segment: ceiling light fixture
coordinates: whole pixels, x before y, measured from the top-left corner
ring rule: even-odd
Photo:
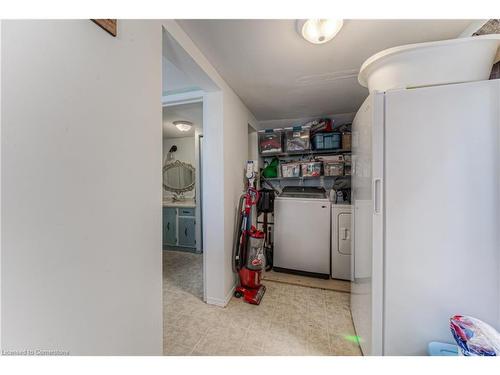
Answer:
[[[334,38],[343,26],[343,20],[339,19],[309,19],[305,20],[299,20],[297,23],[297,27],[299,32],[303,38],[310,42],[314,44],[322,44],[327,42]]]
[[[174,121],[173,123],[176,127],[176,128],[182,132],[186,132],[190,130],[193,125],[193,123],[188,121],[183,121]]]

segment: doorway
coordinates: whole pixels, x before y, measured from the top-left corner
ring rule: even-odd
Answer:
[[[164,104],[163,113],[163,207],[172,208],[165,211],[164,219],[168,223],[164,228],[164,250],[175,250],[202,254],[201,225],[202,221],[201,212],[201,178],[200,149],[199,142],[203,132],[203,105],[201,100],[187,103]]]
[[[163,103],[162,141],[163,145],[163,200],[162,204],[163,220],[162,230],[163,288],[164,354],[171,354],[175,352],[174,342],[179,329],[173,325],[180,320],[188,321],[186,313],[195,307],[205,305],[202,227],[202,156],[203,124],[203,103],[202,98],[171,102],[167,100]]]
[[[162,207],[163,214],[165,246],[162,246],[163,270],[163,346],[165,355],[189,354],[211,324],[205,321],[209,316],[206,310],[214,310],[209,304],[217,304],[221,286],[219,280],[224,264],[218,261],[219,238],[208,234],[220,232],[221,221],[213,219],[220,215],[223,203],[221,190],[205,180],[209,177],[206,172],[210,166],[210,179],[217,181],[222,165],[218,151],[220,143],[220,130],[222,114],[222,94],[220,89],[177,41],[165,27],[163,33],[162,74],[162,101],[164,116],[163,132],[167,132],[163,141],[164,152],[163,161],[176,183],[180,183],[179,177],[185,178],[194,176],[194,184],[190,186],[177,186],[164,192],[168,207]],[[178,168],[184,171],[181,175],[174,171]]]

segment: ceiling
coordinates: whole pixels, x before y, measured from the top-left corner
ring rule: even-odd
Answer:
[[[201,90],[196,84],[191,77],[190,77],[183,71],[176,66],[169,60],[163,57],[162,61],[163,95],[168,95],[174,93],[197,90]]]
[[[184,104],[166,107],[163,107],[163,138],[177,138],[195,136],[195,129],[201,130],[203,117],[202,112],[202,102],[196,103]],[[186,120],[193,123],[193,127],[187,132],[182,132],[173,125],[173,122],[178,120]]]
[[[334,40],[322,45],[314,45],[304,40],[296,31],[296,20],[179,20],[180,25],[259,121],[301,118],[337,113],[350,113],[356,111],[369,93],[357,81],[357,74],[363,62],[373,54],[387,48],[405,44],[454,38],[458,36],[471,24],[471,20],[344,20],[344,26]]]
[[[163,57],[162,62],[162,90],[164,96],[172,94],[196,90],[212,91],[217,89],[217,86],[206,73],[184,49],[169,32],[163,29],[162,46],[162,53]]]

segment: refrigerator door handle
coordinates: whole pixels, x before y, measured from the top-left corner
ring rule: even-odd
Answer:
[[[382,201],[382,180],[379,178],[375,178],[373,181],[373,195],[374,193],[373,202],[373,210],[375,214],[379,214],[381,213]]]

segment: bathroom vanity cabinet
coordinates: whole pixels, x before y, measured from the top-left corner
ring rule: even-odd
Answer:
[[[196,222],[195,217],[195,207],[186,207],[164,206],[163,209],[163,246],[177,246],[181,247],[196,248],[195,229]]]

